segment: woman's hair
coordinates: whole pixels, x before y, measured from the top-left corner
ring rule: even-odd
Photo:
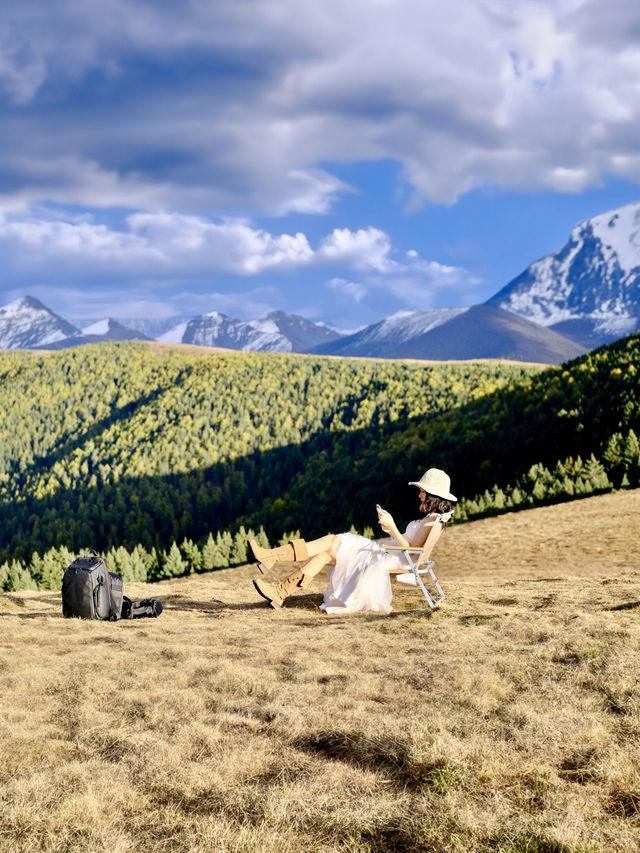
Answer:
[[[421,512],[427,515],[433,513],[445,514],[451,512],[452,508],[452,502],[446,499],[436,496],[431,495],[427,493],[425,498],[420,507]]]

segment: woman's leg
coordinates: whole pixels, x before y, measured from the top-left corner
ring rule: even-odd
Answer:
[[[329,565],[335,565],[335,555],[329,550],[325,550],[314,555],[302,568],[303,577],[299,585],[303,588],[309,585],[314,577]]]
[[[279,562],[301,562],[309,558],[331,550],[334,545],[334,540],[339,541],[332,533],[310,542],[300,539],[293,540],[282,546],[270,549],[261,548],[252,538],[248,543],[258,563],[258,568],[263,573]]]
[[[339,544],[338,537],[333,534],[328,534],[323,537],[311,541],[306,543],[309,557],[314,557],[322,553],[329,553],[333,551],[335,553]]]
[[[257,592],[274,608],[279,609],[290,594],[297,589],[305,588],[309,586],[313,578],[328,565],[334,565],[340,542],[339,537],[330,534],[326,536],[307,544],[311,558],[304,566],[277,585],[261,579],[253,579],[253,584]]]

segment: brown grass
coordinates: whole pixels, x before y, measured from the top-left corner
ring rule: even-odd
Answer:
[[[159,595],[167,608],[159,619],[108,624],[61,619],[57,593],[4,594],[0,603],[0,851],[418,851],[502,851],[506,853],[637,852],[640,833],[640,687],[637,679],[640,644],[637,490],[451,528],[438,547],[438,572],[448,598],[437,612],[430,613],[415,590],[396,588],[393,614],[328,617],[319,611],[321,583],[279,612],[270,611],[251,589],[249,567],[148,586],[130,585],[130,596]]]

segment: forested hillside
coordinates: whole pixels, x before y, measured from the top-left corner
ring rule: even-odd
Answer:
[[[278,501],[265,502],[261,512],[251,517],[252,524],[268,519],[280,528],[292,523],[305,495],[317,488],[322,524],[315,526],[315,515],[308,523],[315,533],[326,527],[335,529],[345,515],[358,527],[371,521],[373,496],[401,518],[413,518],[415,497],[404,484],[426,466],[437,465],[451,473],[453,493],[464,498],[456,512],[458,520],[509,509],[557,501],[639,483],[640,451],[637,436],[640,429],[640,336],[634,335],[586,355],[563,366],[528,375],[469,402],[428,417],[409,418],[400,429],[389,432],[370,430],[336,436],[329,450],[311,455]],[[342,475],[348,459],[348,476]]]
[[[31,557],[53,547],[117,549],[131,577],[163,577],[245,560],[244,530],[263,526],[272,541],[297,528],[307,535],[374,526],[377,501],[405,520],[415,517],[416,492],[405,485],[432,465],[451,472],[453,491],[463,499],[456,514],[459,519],[638,483],[638,455],[640,339],[635,335],[557,369],[474,363],[429,365],[261,353],[207,354],[160,350],[141,344],[101,344],[44,356],[25,353],[0,354],[0,561],[6,561],[0,585],[16,584],[20,561],[32,560],[30,571],[41,584],[52,583],[70,553],[65,551],[52,570]]]
[[[0,559],[28,557],[32,551],[59,544],[75,549],[91,544],[99,548],[115,545],[167,548],[171,540],[198,539],[260,511],[285,493],[291,479],[305,468],[307,459],[333,446],[337,434],[369,435],[377,442],[404,429],[411,419],[453,409],[528,374],[529,368],[475,364],[429,367],[396,363],[355,361],[256,353],[217,355],[154,350],[144,345],[127,343],[86,347],[47,356],[5,353],[0,357],[2,422],[0,433]],[[299,508],[296,526],[303,524],[308,511],[317,512],[323,491],[339,483],[316,484]],[[340,480],[352,477],[354,462],[347,454]]]

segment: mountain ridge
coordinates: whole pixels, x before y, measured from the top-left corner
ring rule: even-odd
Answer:
[[[513,312],[593,346],[613,341],[640,328],[640,201],[589,218],[574,226],[565,245],[535,261],[485,303]]]
[[[259,320],[240,320],[217,311],[192,317],[175,317],[176,323],[168,329],[170,319],[128,321],[131,327],[120,331],[82,332],[29,295],[0,308],[0,346],[8,348],[58,348],[127,337],[150,338],[165,342],[248,350],[391,358],[465,359],[470,358],[507,358],[556,363],[640,329],[640,201],[586,219],[572,228],[567,244],[535,261],[481,306],[399,312],[349,334],[289,312],[272,311]]]

